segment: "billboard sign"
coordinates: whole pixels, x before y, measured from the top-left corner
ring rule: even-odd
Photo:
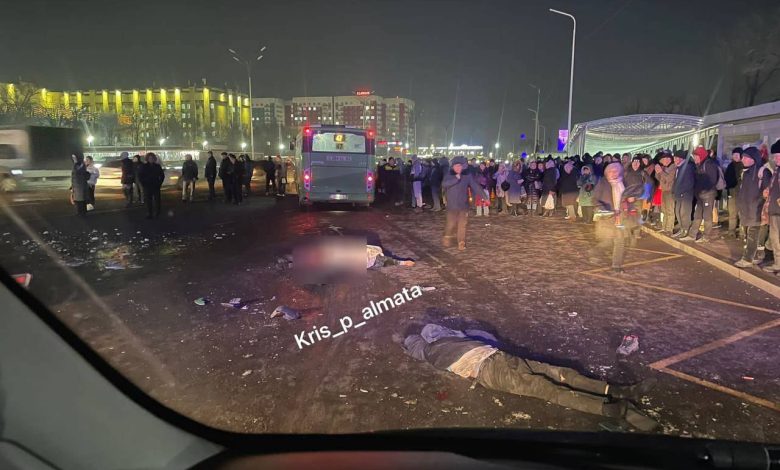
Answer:
[[[568,141],[568,137],[569,133],[568,129],[560,129],[558,132],[558,152],[562,152],[566,147]]]

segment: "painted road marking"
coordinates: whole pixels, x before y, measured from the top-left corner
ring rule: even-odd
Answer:
[[[659,370],[700,355],[749,337],[766,330],[780,326],[780,318],[760,325],[755,327],[738,332],[728,337],[713,341],[706,344],[690,350],[650,364],[649,367]]]
[[[780,405],[769,400],[758,397],[705,380],[699,378],[685,373],[670,369],[663,368],[656,370],[696,384],[730,395],[751,403],[771,409],[780,413]]]
[[[738,332],[732,335],[655,362],[648,365],[651,369],[659,371],[689,382],[736,397],[742,400],[780,412],[780,404],[737,390],[718,384],[675,370],[668,368],[670,366],[725,346],[772,328],[780,326],[780,319],[776,319],[752,328]],[[780,315],[780,311],[765,308],[682,291],[623,279],[618,279],[597,273],[611,268],[607,267],[580,272],[583,274],[609,280],[615,280],[625,283],[690,297],[763,312],[772,314]],[[676,259],[685,255],[674,255],[662,252],[655,252],[659,254],[670,255],[652,260],[625,263],[624,266],[633,266]],[[650,250],[634,249],[638,251],[653,252]]]

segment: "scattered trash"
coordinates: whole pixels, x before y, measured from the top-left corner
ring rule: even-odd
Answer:
[[[755,380],[754,377],[748,376],[742,376],[742,379],[748,381],[753,381]]]
[[[422,287],[422,291],[432,291],[436,290],[436,287],[430,286],[426,287]]]
[[[398,394],[394,392],[395,393],[391,393],[391,397],[396,398],[398,397]]]
[[[575,311],[571,312],[569,312],[568,315],[570,317],[575,317],[579,314]]]
[[[13,274],[12,277],[15,281],[23,287],[26,288],[28,287],[32,277],[32,275],[28,273],[25,273],[21,274]]]
[[[104,264],[104,269],[109,270],[125,270],[128,266],[119,261],[109,261]]]
[[[493,397],[493,402],[500,407],[503,407],[503,403],[497,398]]]
[[[246,354],[242,356],[243,358],[247,359],[252,357],[254,355],[251,353],[247,354]]]
[[[363,388],[359,389],[359,391],[365,393],[369,393],[368,390],[362,389]]]
[[[639,340],[638,336],[634,335],[625,335],[620,345],[616,351],[619,354],[626,356],[631,354],[639,349]]]
[[[485,223],[485,226],[491,226],[491,224],[489,223]]]
[[[240,308],[241,306],[241,298],[233,298],[226,302],[222,302],[221,305],[225,307],[236,308]]]
[[[344,394],[340,394],[339,397],[341,398],[345,398],[348,396]]]
[[[608,422],[601,422],[600,421],[599,426],[600,427],[606,431],[611,432],[624,432],[624,429],[620,426],[616,424]]]
[[[301,316],[299,311],[285,306],[279,306],[271,313],[271,319],[279,316],[283,316],[287,320],[295,320],[300,318]]]
[[[206,298],[204,297],[200,297],[196,299],[195,298],[194,303],[199,306],[204,306],[211,302]]]
[[[252,372],[252,370],[247,370],[242,373],[242,377],[245,377],[251,374]]]
[[[408,405],[415,405],[417,404],[417,400],[415,399],[411,399],[409,400],[405,400],[404,403]]]

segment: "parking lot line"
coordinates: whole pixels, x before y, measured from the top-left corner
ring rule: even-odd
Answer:
[[[662,360],[656,361],[648,366],[654,369],[662,369],[683,361],[700,355],[754,335],[763,331],[780,326],[780,319],[775,319],[752,328],[741,331],[725,338],[722,338]]]
[[[696,384],[736,397],[742,400],[780,412],[780,404],[737,390],[727,387],[681,372],[671,369],[666,368],[656,369],[659,371]]]

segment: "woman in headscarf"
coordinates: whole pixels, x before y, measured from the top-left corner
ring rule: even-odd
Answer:
[[[566,209],[566,214],[565,219],[575,223],[577,219],[576,206],[576,200],[578,196],[578,189],[577,182],[579,178],[579,171],[576,169],[573,161],[567,160],[563,166],[563,170],[560,175],[558,183],[558,188],[561,198],[561,203]]]
[[[72,155],[73,165],[71,176],[71,184],[72,200],[76,206],[78,215],[85,215],[87,212],[87,203],[89,196],[89,192],[88,183],[90,175],[85,163],[83,154],[80,153]]]
[[[525,179],[522,161],[518,160],[513,163],[512,170],[508,172],[507,181],[509,188],[507,191],[507,202],[511,209],[511,215],[515,216],[519,215],[518,210],[519,210],[526,214],[527,210],[523,206],[527,193],[524,185],[525,183]]]
[[[489,179],[490,177],[488,169],[484,161],[479,163],[479,165],[475,171],[475,179],[482,189],[488,192],[487,198],[483,193],[478,193],[472,196],[474,198],[474,202],[476,209],[476,216],[489,216],[489,209],[490,203],[489,194]]]
[[[508,212],[507,196],[506,192],[502,187],[503,183],[506,182],[509,172],[505,163],[499,163],[497,171],[493,174],[493,178],[496,182],[495,185],[496,197],[498,201],[498,213],[506,215]]]
[[[596,249],[612,249],[612,268],[615,273],[622,273],[626,241],[633,242],[634,227],[638,227],[639,214],[635,207],[634,202],[642,193],[644,189],[642,185],[624,182],[622,163],[618,161],[610,164],[605,168],[604,178],[599,181],[594,190],[593,200],[599,210],[596,216],[596,236],[598,241]]]

